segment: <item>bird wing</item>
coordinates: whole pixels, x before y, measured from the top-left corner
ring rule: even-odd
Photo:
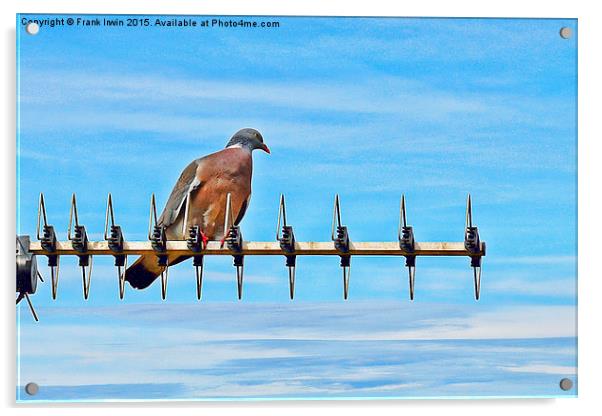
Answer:
[[[199,188],[202,184],[198,177],[198,170],[202,162],[202,158],[194,161],[187,166],[181,174],[172,191],[164,209],[158,221],[158,224],[167,227],[175,223],[182,209],[185,205],[188,195],[193,191]]]

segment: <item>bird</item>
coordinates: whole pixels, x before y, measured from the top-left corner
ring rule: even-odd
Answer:
[[[252,163],[252,151],[259,149],[269,154],[271,153],[260,132],[252,128],[243,128],[235,133],[227,143],[224,149],[194,160],[184,169],[174,187],[162,213],[157,221],[157,225],[164,227],[167,240],[184,240],[184,220],[186,207],[188,204],[188,214],[186,228],[190,225],[199,225],[204,247],[211,240],[220,239],[222,247],[228,232],[224,227],[227,194],[231,194],[231,208],[235,226],[240,223],[248,208],[251,195]],[[134,289],[145,289],[161,274],[163,268],[157,264],[157,256],[153,254],[145,254],[138,258],[125,272],[125,279]],[[176,265],[190,257],[174,254],[168,254],[168,266]]]

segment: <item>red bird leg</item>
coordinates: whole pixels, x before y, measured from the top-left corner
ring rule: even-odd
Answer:
[[[227,237],[227,235],[223,235],[225,236],[220,240],[220,248],[223,248],[225,243],[225,241]]]
[[[207,246],[209,240],[206,234],[201,230],[200,232],[202,241],[203,250],[204,250],[208,247]]]

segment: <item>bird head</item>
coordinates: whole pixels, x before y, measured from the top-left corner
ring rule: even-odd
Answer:
[[[262,150],[269,154],[270,151],[266,144],[264,144],[262,135],[256,130],[251,128],[244,128],[235,133],[231,138],[227,144],[225,148],[232,147],[238,147],[245,148],[252,152],[253,150],[258,149]]]

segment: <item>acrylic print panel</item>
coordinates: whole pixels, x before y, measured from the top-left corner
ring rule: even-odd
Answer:
[[[576,268],[576,150],[577,20],[565,19],[478,19],[70,15],[17,15],[18,111],[17,235],[30,237],[31,245],[22,239],[16,393],[18,401],[201,400],[481,397],[573,397],[577,395]],[[105,241],[107,194],[111,193],[114,219],[126,241]],[[286,195],[286,220],[296,240],[275,240],[281,193]],[[41,225],[53,225],[57,240],[36,238],[39,194],[44,194],[46,216]],[[157,236],[148,235],[151,193],[156,196]],[[333,200],[340,195],[340,225],[332,242]],[[198,250],[203,254],[202,298],[197,301]],[[67,235],[73,192],[77,209],[77,229]],[[60,253],[55,300],[49,263]],[[122,301],[117,263],[128,260]],[[467,194],[472,195],[472,228],[465,223]],[[404,194],[406,227],[399,230],[400,195]],[[295,259],[294,300],[290,299],[289,267]],[[348,300],[344,300],[343,266],[349,261]],[[32,257],[44,279],[32,287]],[[475,275],[481,265],[480,299],[475,301]],[[220,246],[225,229],[245,242],[230,238]],[[414,300],[410,300],[410,274],[414,271]],[[27,301],[31,300],[39,319],[35,322]],[[91,275],[83,275],[81,265],[91,264]],[[225,225],[228,192],[231,222]],[[90,277],[88,300],[82,293]]]

